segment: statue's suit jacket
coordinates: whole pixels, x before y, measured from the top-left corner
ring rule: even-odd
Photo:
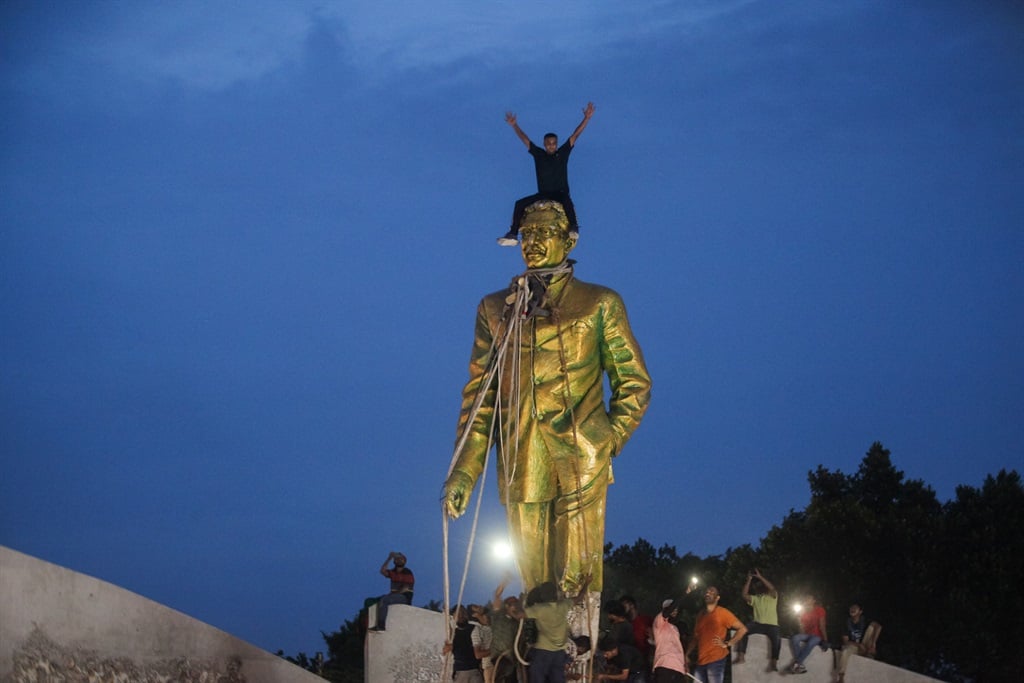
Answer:
[[[610,459],[618,454],[639,423],[648,406],[651,382],[639,347],[631,331],[622,299],[613,290],[574,279],[568,274],[554,280],[547,290],[548,317],[535,317],[523,322],[518,342],[514,338],[501,365],[498,386],[490,385],[453,468],[476,480],[482,471],[497,401],[500,421],[493,437],[498,447],[499,496],[503,503],[543,502],[613,482]],[[501,333],[508,289],[485,296],[478,307],[469,381],[464,388],[459,430],[461,436],[489,365],[493,340]],[[608,376],[611,395],[607,408],[604,401],[603,376]]]

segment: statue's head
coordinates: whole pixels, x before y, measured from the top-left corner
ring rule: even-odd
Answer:
[[[563,263],[576,244],[576,238],[570,235],[569,222],[562,204],[551,200],[544,200],[535,203],[526,208],[519,229],[521,252],[527,267],[532,269],[554,267]]]

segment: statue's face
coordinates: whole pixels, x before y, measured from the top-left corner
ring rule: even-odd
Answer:
[[[520,229],[520,242],[523,259],[529,269],[556,267],[563,262],[574,245],[574,241],[569,237],[565,229],[548,224],[544,221],[533,222],[528,218],[522,225]]]

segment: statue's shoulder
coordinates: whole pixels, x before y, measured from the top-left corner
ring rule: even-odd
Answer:
[[[506,299],[511,289],[507,287],[505,288],[485,295],[481,301],[481,305],[491,307],[496,306],[503,307]]]
[[[585,282],[574,278],[570,285],[574,297],[591,299],[597,301],[607,300],[621,302],[621,296],[614,290],[606,286]]]
[[[490,317],[500,316],[506,304],[506,299],[509,293],[509,288],[505,288],[485,295],[481,300],[479,304],[479,310],[483,311]]]

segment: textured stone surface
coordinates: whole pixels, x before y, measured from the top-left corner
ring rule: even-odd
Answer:
[[[442,678],[444,660],[441,654],[445,638],[444,618],[441,613],[405,605],[394,605],[389,608],[385,632],[368,632],[365,644],[365,679],[367,683],[433,683],[451,678]]]
[[[320,683],[324,680],[274,655],[193,618],[108,583],[0,546],[0,681],[125,681],[188,681],[218,683]]]

